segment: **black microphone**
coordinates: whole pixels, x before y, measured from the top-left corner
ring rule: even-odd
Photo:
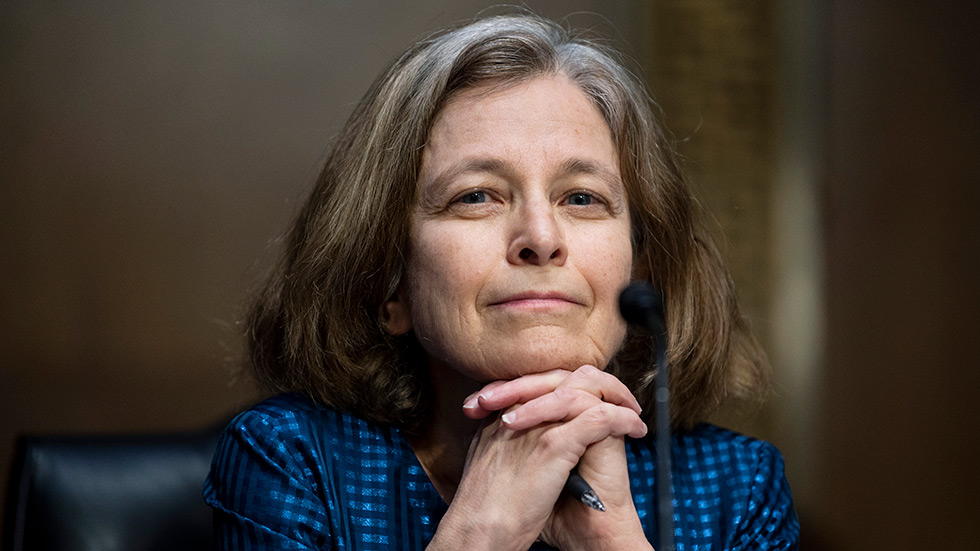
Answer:
[[[666,333],[664,317],[663,295],[658,289],[645,282],[633,282],[621,292],[619,302],[621,314],[628,324],[643,326],[653,332],[659,343],[662,335]]]
[[[645,328],[653,333],[655,341],[655,399],[657,464],[658,524],[659,541],[658,550],[667,551],[674,551],[673,526],[673,506],[671,462],[669,389],[668,365],[666,360],[667,334],[664,313],[664,302],[662,293],[648,282],[634,282],[621,292],[619,302],[621,314],[627,323]]]

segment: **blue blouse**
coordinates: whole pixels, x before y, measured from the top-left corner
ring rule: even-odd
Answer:
[[[421,550],[429,543],[447,507],[426,475],[402,433],[397,428],[381,426],[318,405],[300,395],[279,395],[235,417],[223,435],[203,490],[205,499],[214,510],[215,536],[221,550],[282,549]],[[675,540],[677,551],[798,549],[799,527],[780,454],[772,445],[712,425],[703,424],[672,437]],[[626,440],[632,496],[647,538],[657,548],[656,505],[656,448],[653,436]]]

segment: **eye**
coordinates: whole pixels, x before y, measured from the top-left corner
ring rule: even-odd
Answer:
[[[582,192],[577,192],[570,195],[567,200],[569,205],[580,206],[587,206],[592,204],[595,198],[594,196],[588,193]]]
[[[484,191],[474,191],[464,194],[457,200],[461,203],[466,204],[474,204],[485,203],[488,199],[488,194]]]

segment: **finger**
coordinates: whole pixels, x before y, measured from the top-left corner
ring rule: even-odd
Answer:
[[[474,419],[482,419],[494,412],[500,411],[515,405],[532,399],[552,390],[572,374],[568,370],[556,369],[547,372],[525,375],[509,381],[494,381],[466,398],[463,405],[464,414],[468,417]]]
[[[616,410],[627,412],[626,418],[633,419],[640,419],[639,414],[632,409],[602,401],[588,392],[576,389],[561,387],[553,392],[511,409],[506,412],[501,418],[502,422],[512,430],[524,430],[547,423],[560,422],[568,422],[593,408],[604,404]],[[647,430],[645,423],[640,420],[643,427],[641,436],[645,434]]]
[[[482,404],[486,403],[486,399],[494,394],[495,390],[509,382],[501,380],[492,382],[486,385],[478,391],[468,396],[464,401],[462,408],[465,415],[472,419],[482,419],[494,412],[509,406],[495,407],[486,407]]]
[[[560,457],[564,459],[572,459],[575,464],[588,447],[607,438],[627,436],[639,438],[646,434],[646,426],[634,411],[603,402],[601,402],[594,407],[587,410],[570,421],[556,425],[542,432],[539,438],[535,452],[542,454],[546,457]]]
[[[615,437],[628,436],[639,439],[647,434],[647,427],[638,414],[630,409],[613,405],[606,402],[601,402],[567,422],[554,427],[558,430],[580,431],[588,437],[589,445],[611,436]]]
[[[602,401],[629,408],[639,414],[643,411],[638,401],[625,384],[612,374],[598,369],[590,365],[585,365],[576,370],[572,374],[563,384],[588,391],[598,396]]]
[[[595,395],[587,391],[567,386],[562,386],[542,396],[533,399],[526,403],[513,406],[507,409],[505,414],[501,418],[503,423],[512,430],[524,430],[541,424],[557,422],[566,422],[603,402]]]
[[[510,408],[501,418],[502,422],[509,428],[513,430],[524,430],[544,423],[569,421],[586,410],[599,404],[601,400],[590,392],[570,387],[563,386],[530,401]]]
[[[491,411],[497,411],[519,403],[525,403],[562,387],[570,387],[587,391],[604,401],[630,408],[639,413],[643,410],[636,399],[626,386],[615,376],[590,365],[585,365],[572,372],[560,369],[536,374],[526,375],[510,381],[492,383],[470,397],[463,408],[468,410],[467,415],[473,418],[481,418]]]

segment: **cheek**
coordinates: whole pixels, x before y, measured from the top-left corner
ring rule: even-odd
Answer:
[[[418,233],[410,265],[411,270],[422,287],[438,287],[441,294],[465,292],[472,282],[479,279],[482,269],[480,263],[485,261],[486,257],[485,251],[480,251],[479,246],[485,236],[471,234],[451,225],[439,225],[439,227],[428,228]]]
[[[607,353],[611,354],[618,350],[626,333],[626,324],[619,312],[619,294],[629,283],[632,271],[632,261],[633,251],[627,234],[618,230],[605,232],[588,241],[588,245],[582,249],[585,256],[582,260],[586,267],[587,273],[586,277],[595,295],[596,309],[591,321],[592,333]]]
[[[618,352],[623,344],[627,331],[627,324],[620,313],[619,304],[619,296],[621,292],[630,282],[632,263],[632,248],[628,248],[617,255],[611,255],[609,269],[607,276],[606,295],[603,299],[605,303],[603,319],[605,338],[605,358],[610,359]]]
[[[458,330],[457,326],[466,323],[467,318],[471,316],[487,268],[485,264],[491,256],[474,249],[484,240],[478,235],[474,236],[454,228],[442,226],[438,228],[423,228],[416,233],[409,268],[409,299],[411,303],[416,331],[433,335]]]
[[[633,252],[628,233],[615,228],[597,235],[593,235],[588,239],[584,240],[580,264],[586,266],[595,291],[600,295],[616,294],[618,299],[618,294],[629,282],[632,271]]]

